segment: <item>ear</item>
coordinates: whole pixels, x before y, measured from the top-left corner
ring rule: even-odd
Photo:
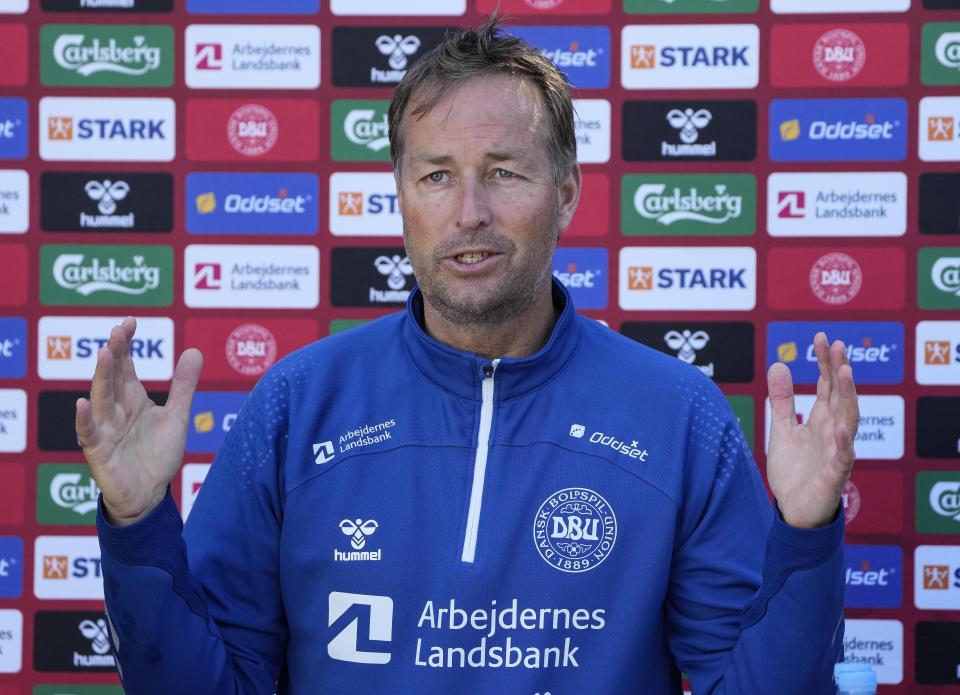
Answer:
[[[557,233],[558,239],[570,224],[578,205],[582,188],[582,177],[579,163],[575,163],[566,179],[562,182],[558,189],[559,208],[558,219],[558,229]]]

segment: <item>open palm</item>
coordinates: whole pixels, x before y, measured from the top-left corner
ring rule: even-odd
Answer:
[[[820,372],[815,403],[805,425],[797,423],[792,380],[789,369],[782,363],[773,364],[768,371],[768,385],[771,413],[771,428],[767,459],[767,478],[785,521],[793,526],[811,528],[829,524],[837,510],[843,488],[851,474],[855,458],[854,441],[859,422],[859,411],[852,370],[847,361],[845,347],[840,340],[829,345],[825,334],[821,332],[814,337],[814,347]]]
[[[136,327],[135,319],[126,318],[121,325],[113,328],[107,345],[99,352],[89,400],[82,398],[77,401],[76,430],[85,457],[103,496],[104,505],[112,522],[120,524],[134,523],[148,513],[163,500],[167,486],[179,468],[184,452],[190,405],[202,365],[202,355],[195,349],[185,351],[176,365],[167,404],[159,407],[151,401],[136,375],[129,349]]]

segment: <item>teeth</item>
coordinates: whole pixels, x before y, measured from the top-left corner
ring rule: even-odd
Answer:
[[[488,256],[488,252],[470,252],[457,255],[457,260],[462,263],[470,264],[478,262]]]

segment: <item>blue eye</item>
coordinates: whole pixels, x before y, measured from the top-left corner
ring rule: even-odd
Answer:
[[[499,178],[511,178],[514,176],[513,172],[503,169],[498,169],[497,174]]]
[[[431,182],[438,183],[442,182],[444,176],[444,172],[437,171],[432,173],[428,175],[428,178]]]

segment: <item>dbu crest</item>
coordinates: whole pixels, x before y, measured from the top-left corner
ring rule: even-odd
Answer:
[[[542,558],[550,565],[564,572],[582,572],[595,568],[609,556],[615,542],[617,533],[617,522],[614,512],[606,500],[596,492],[585,488],[567,488],[554,493],[545,500],[538,510],[535,518],[533,531],[535,545]]]

